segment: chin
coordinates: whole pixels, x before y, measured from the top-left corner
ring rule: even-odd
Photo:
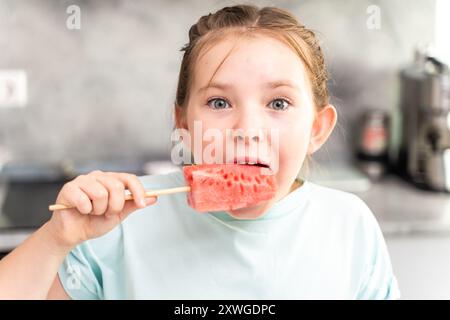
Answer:
[[[267,211],[269,208],[272,202],[268,202],[255,206],[242,208],[234,210],[230,210],[226,212],[234,218],[239,219],[257,219],[264,215]]]

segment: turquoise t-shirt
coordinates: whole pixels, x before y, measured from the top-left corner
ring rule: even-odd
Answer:
[[[76,247],[66,258],[59,271],[60,280],[68,295],[74,299],[392,299],[399,298],[400,294],[383,237],[378,225],[369,208],[356,195],[324,187],[305,180],[302,185],[278,202],[261,218],[253,220],[239,220],[229,216],[226,212],[200,213],[188,206],[185,194],[160,196],[156,204],[134,212],[120,225],[104,236],[86,242]],[[165,175],[143,176],[139,178],[146,189],[166,188],[184,185],[184,179],[181,171]]]

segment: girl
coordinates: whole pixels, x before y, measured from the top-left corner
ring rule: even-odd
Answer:
[[[144,198],[144,190],[174,187],[185,184],[182,173],[138,177],[128,174],[96,171],[76,178],[63,186],[55,202],[76,206],[75,208],[53,212],[53,217],[20,246],[0,262],[0,294],[1,298],[78,299],[319,299],[390,299],[399,297],[399,292],[382,235],[376,221],[367,206],[354,195],[320,186],[297,177],[305,160],[325,143],[336,123],[336,110],[328,101],[327,78],[322,51],[313,32],[302,25],[288,12],[275,8],[240,5],[226,8],[200,18],[189,30],[189,43],[184,47],[175,104],[176,127],[192,132],[197,121],[201,122],[203,131],[214,128],[222,132],[225,143],[255,143],[270,150],[264,159],[245,156],[243,160],[273,167],[277,162],[275,177],[278,187],[276,195],[272,200],[256,206],[221,212],[198,213],[187,205],[185,193],[158,198]],[[202,153],[206,144],[191,144],[194,156]],[[130,189],[135,201],[124,201],[124,189]],[[277,142],[267,130],[277,130]],[[226,134],[228,129],[239,129],[237,134]],[[218,156],[220,150],[213,150],[217,161],[223,160]]]

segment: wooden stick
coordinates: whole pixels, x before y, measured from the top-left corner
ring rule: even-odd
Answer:
[[[166,189],[154,190],[150,190],[145,192],[145,197],[151,197],[169,194],[184,192],[189,192],[190,190],[190,186],[184,186],[182,187],[178,187]],[[49,210],[52,211],[75,208],[73,206],[61,204],[54,204],[49,206]],[[127,189],[125,192],[125,200],[132,200],[134,199],[132,194]]]

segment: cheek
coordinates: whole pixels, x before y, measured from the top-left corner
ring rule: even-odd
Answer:
[[[311,130],[309,126],[304,126],[301,124],[290,127],[286,127],[280,130],[280,149],[287,149],[287,151],[291,150],[295,153],[296,150],[305,150],[309,143],[310,138]]]
[[[311,134],[313,120],[313,115],[308,112],[293,112],[292,114],[283,118],[282,121],[278,121],[277,126],[279,132],[280,138],[280,147],[285,148],[290,148],[295,146],[295,149],[304,149],[309,143],[310,138]]]
[[[298,132],[290,131],[289,134],[285,134],[280,137],[279,156],[280,168],[285,169],[294,167],[294,171],[297,166],[300,168],[305,157],[308,149],[309,141],[309,134],[305,132],[299,130]]]
[[[228,119],[219,119],[215,116],[207,112],[204,112],[200,109],[194,108],[187,113],[187,125],[190,136],[190,145],[189,147],[194,156],[195,162],[208,161],[209,157],[211,156],[215,158],[216,154],[219,155],[225,153],[224,149],[226,144],[226,130],[232,128],[232,125]],[[220,146],[222,146],[222,152],[218,153],[215,149]],[[216,161],[221,161],[224,159],[215,159]],[[220,143],[216,143],[220,140]]]
[[[188,130],[191,131],[194,129],[194,124],[197,123],[197,127],[201,122],[201,126],[204,131],[211,129],[225,130],[227,128],[231,128],[232,126],[227,116],[223,116],[216,114],[206,109],[208,108],[201,106],[194,106],[190,108],[192,109],[188,109],[187,116]]]
[[[288,175],[297,174],[301,167],[306,156],[310,140],[312,125],[312,121],[309,116],[303,117],[298,116],[291,119],[296,119],[296,121],[288,120],[281,126],[279,130],[280,134],[279,139],[279,159],[280,169]]]

